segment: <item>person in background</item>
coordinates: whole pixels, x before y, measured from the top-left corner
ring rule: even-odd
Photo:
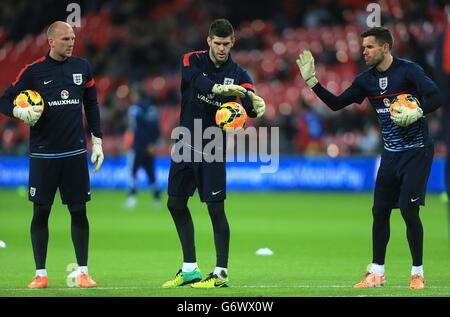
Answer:
[[[128,156],[128,160],[130,163],[130,181],[128,195],[127,199],[125,203],[125,208],[130,209],[136,208],[137,200],[137,171],[142,167],[146,172],[153,198],[153,204],[156,208],[160,206],[160,201],[161,191],[158,186],[156,178],[155,167],[155,155],[160,136],[159,119],[160,121],[159,111],[158,107],[151,101],[146,92],[141,86],[134,86],[131,90],[130,96],[132,104],[128,110],[129,128],[133,136],[133,141],[131,150]]]

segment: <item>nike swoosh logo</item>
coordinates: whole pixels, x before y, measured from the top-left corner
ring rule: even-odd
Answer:
[[[385,94],[387,91],[386,89],[385,91],[381,91],[380,94],[381,95]]]
[[[411,197],[411,202],[413,202],[417,201],[420,197],[418,197],[414,199],[412,198]]]
[[[213,197],[214,196],[220,193],[222,190],[216,192],[212,192]]]
[[[227,283],[225,282],[217,282],[217,280],[214,284],[215,287],[220,287],[224,285],[225,284]]]
[[[51,81],[44,81],[44,85],[46,85],[52,82],[54,80],[49,80]]]

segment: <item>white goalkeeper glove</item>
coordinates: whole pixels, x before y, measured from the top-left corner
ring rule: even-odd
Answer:
[[[27,125],[34,126],[41,116],[43,111],[43,106],[31,106],[23,108],[19,106],[15,106],[13,109],[13,116],[21,120],[27,124]]]
[[[394,105],[392,108],[391,117],[390,117],[392,121],[396,124],[401,127],[406,127],[412,124],[418,120],[423,116],[423,112],[421,108],[419,107],[413,109],[403,106],[398,105]]]
[[[247,91],[244,87],[237,85],[232,84],[228,85],[215,84],[212,89],[212,93],[223,96],[234,96],[242,98],[245,97],[245,94]]]
[[[310,88],[314,87],[318,82],[317,78],[315,77],[315,73],[314,58],[310,51],[306,50],[299,54],[299,58],[296,61],[296,62],[298,66],[302,77],[306,83]]]
[[[248,94],[251,99],[253,103],[253,107],[255,112],[256,112],[258,118],[262,116],[264,114],[266,106],[263,98],[254,94],[252,91],[248,91]]]
[[[93,168],[94,173],[98,171],[102,165],[104,158],[102,147],[102,139],[97,137],[96,137],[92,134],[92,149],[91,162],[94,163],[94,170]]]

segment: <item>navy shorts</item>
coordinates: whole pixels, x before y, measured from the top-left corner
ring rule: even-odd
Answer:
[[[425,205],[426,187],[430,172],[434,154],[434,146],[428,146],[426,147],[400,152],[391,152],[384,150],[381,157],[381,161],[377,176],[374,197],[374,209],[390,209],[395,208],[408,209],[420,205]]]
[[[149,183],[151,184],[155,183],[154,157],[151,155],[146,151],[133,151],[133,153],[132,174],[134,178],[139,168],[142,167],[144,168],[146,172],[149,179]]]
[[[30,158],[29,187],[29,200],[35,203],[49,205],[53,204],[56,191],[59,187],[60,194],[63,204],[85,203],[90,200],[90,184],[88,167],[86,154],[82,154],[74,156],[61,158]]]
[[[169,196],[179,196],[183,197],[192,196],[197,188],[202,202],[217,202],[225,200],[226,196],[226,169],[225,162],[183,162],[177,163],[172,160],[169,173],[168,186],[168,192]]]

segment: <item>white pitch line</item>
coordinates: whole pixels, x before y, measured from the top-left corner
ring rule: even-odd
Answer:
[[[273,289],[277,288],[284,289],[328,289],[326,288],[335,289],[341,289],[345,288],[349,289],[353,289],[353,286],[349,285],[292,285],[288,286],[276,285],[230,285],[230,289],[246,289],[244,288],[253,289]],[[170,288],[165,288],[158,286],[150,287],[142,286],[130,287],[124,286],[126,287],[99,287],[89,288],[89,290],[157,290],[163,290],[170,289],[168,290],[179,289],[187,289],[190,287]],[[76,291],[85,290],[85,289],[76,287],[56,288],[51,288],[51,287],[46,290],[53,291]],[[43,291],[41,290],[31,290],[27,288],[0,288],[0,292],[5,291]],[[390,285],[383,288],[387,290],[392,289],[409,289],[408,285]],[[435,289],[450,290],[450,286],[428,286],[425,288],[431,289]]]

